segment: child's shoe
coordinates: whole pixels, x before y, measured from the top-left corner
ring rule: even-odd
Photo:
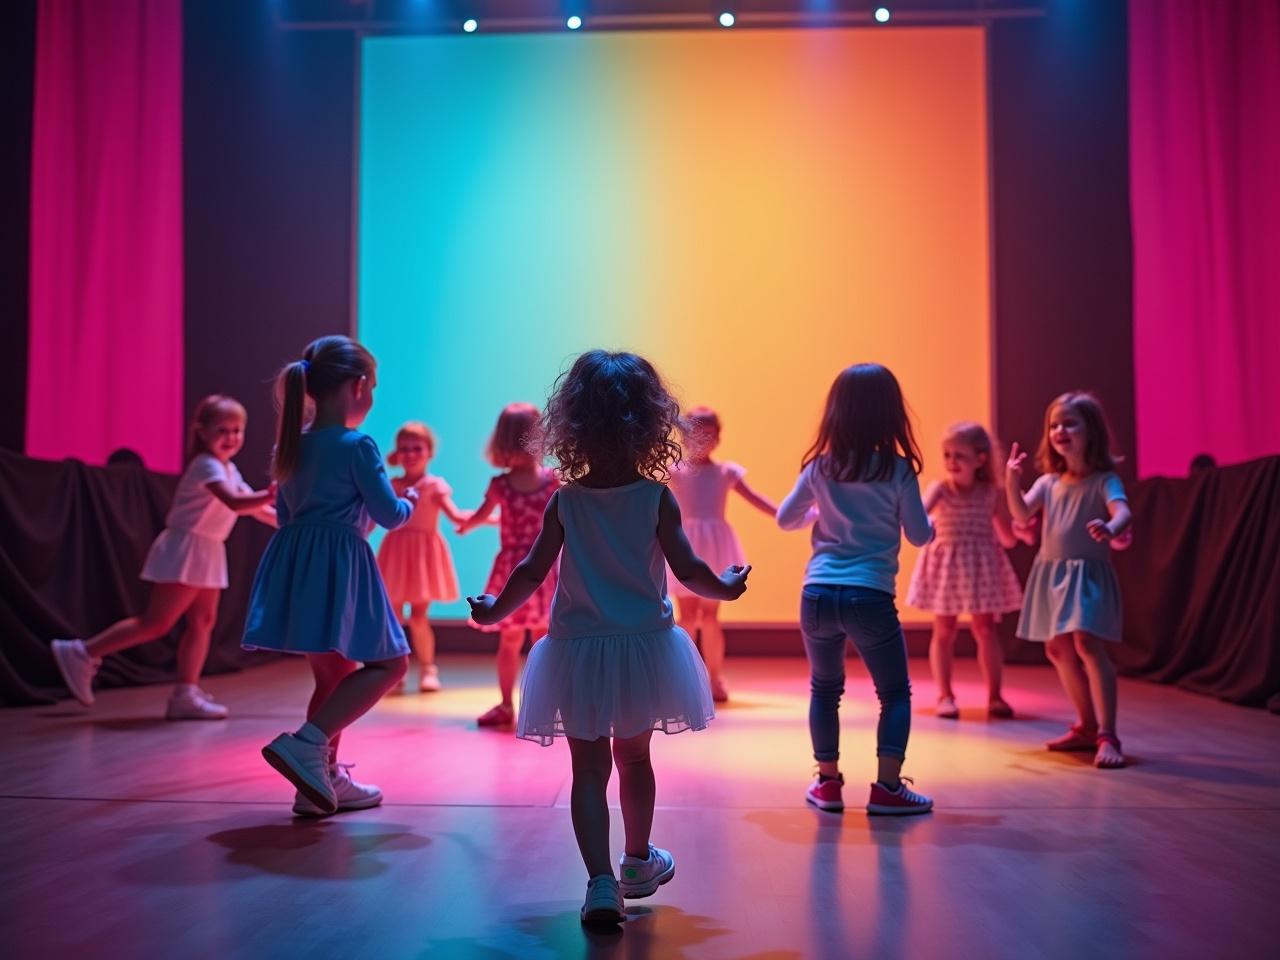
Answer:
[[[336,764],[330,767],[330,778],[334,791],[337,805],[336,812],[368,809],[380,805],[383,800],[382,790],[374,785],[362,784],[353,780],[348,771],[354,764]],[[302,793],[298,791],[292,808],[294,815],[304,817],[319,817],[329,815],[313,803]]]
[[[504,704],[498,704],[477,719],[477,724],[481,727],[510,726],[514,721],[515,717],[513,708]]]
[[[937,717],[947,719],[957,719],[959,715],[958,705],[953,697],[939,697],[935,713]]]
[[[714,703],[723,703],[729,701],[729,694],[727,686],[723,678],[717,677],[710,678],[710,689]]]
[[[280,735],[261,750],[266,761],[291,782],[312,803],[324,814],[336,813],[338,804],[330,772],[330,748],[328,744],[314,744],[306,741],[293,734],[284,733]]]
[[[997,698],[989,701],[988,708],[988,717],[994,719],[1011,719],[1015,716],[1013,708],[1005,701],[1001,698]]]
[[[907,784],[913,782],[908,778],[903,777],[900,782],[897,790],[893,791],[878,781],[871,784],[870,796],[867,806],[867,813],[876,815],[910,815],[931,812],[933,805],[932,799],[919,794],[908,788]]]
[[[438,667],[434,664],[422,666],[419,679],[419,692],[436,692],[441,690],[441,683],[439,678]]]
[[[844,808],[842,793],[844,782],[843,775],[840,774],[833,778],[825,778],[818,774],[807,790],[805,799],[809,803],[822,810],[833,812],[841,812]]]
[[[93,680],[101,663],[101,659],[90,656],[82,640],[76,639],[54,639],[51,644],[51,651],[67,688],[80,703],[86,706],[91,706],[95,703],[92,688]]]
[[[166,719],[171,721],[184,720],[225,720],[229,712],[227,707],[207,699],[198,688],[175,689],[168,702],[166,710]]]
[[[656,892],[659,886],[668,882],[674,877],[675,869],[674,858],[669,851],[659,848],[649,843],[647,860],[624,855],[620,860],[620,886],[623,897],[634,899],[647,897]]]
[[[585,900],[580,913],[582,924],[591,926],[602,925],[616,925],[626,920],[619,883],[611,874],[592,876],[587,885]]]

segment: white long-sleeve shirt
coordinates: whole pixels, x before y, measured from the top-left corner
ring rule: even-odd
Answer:
[[[834,481],[822,472],[816,460],[803,469],[794,488],[778,508],[777,523],[785,530],[795,530],[814,523],[811,539],[814,552],[806,568],[805,584],[859,585],[894,594],[900,544],[903,532],[911,543],[920,547],[933,538],[933,527],[922,502],[918,479],[904,458],[896,458],[893,476],[889,480],[869,482]]]

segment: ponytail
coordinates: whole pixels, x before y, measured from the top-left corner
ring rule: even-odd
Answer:
[[[299,460],[306,401],[306,360],[290,362],[279,374],[282,400],[272,474],[277,481],[282,482],[288,479],[295,471]]]

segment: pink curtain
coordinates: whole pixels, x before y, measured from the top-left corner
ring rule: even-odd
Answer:
[[[38,0],[31,203],[30,353],[26,434],[28,454],[44,458],[77,457],[100,464],[115,447],[132,447],[156,470],[177,470],[181,467],[183,423],[182,120],[182,0]]]
[[[1130,167],[1134,252],[1134,330],[1138,464],[1141,475],[1183,475],[1195,453],[1208,452],[1224,464],[1280,452],[1280,3],[1275,0],[1130,0]]]

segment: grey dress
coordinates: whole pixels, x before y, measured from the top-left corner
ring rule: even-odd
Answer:
[[[1043,642],[1059,635],[1081,630],[1115,643],[1122,637],[1122,612],[1119,585],[1111,561],[1109,543],[1096,541],[1088,534],[1087,525],[1093,519],[1109,520],[1108,502],[1127,499],[1120,479],[1114,472],[1096,472],[1077,482],[1064,481],[1061,475],[1050,474],[1039,477],[1026,496],[1032,508],[1043,508],[1042,536],[1040,549],[1027,581],[1017,635],[1024,639]]]

